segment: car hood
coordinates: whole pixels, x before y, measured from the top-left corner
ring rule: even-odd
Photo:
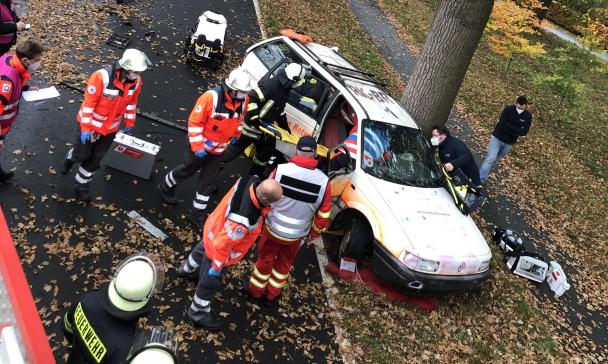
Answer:
[[[411,247],[403,246],[413,253],[423,258],[444,261],[450,257],[490,257],[491,253],[486,241],[474,222],[471,218],[462,214],[457,208],[448,192],[443,188],[422,188],[405,186],[385,181],[368,175],[377,192],[381,196],[388,211],[381,211],[382,215],[390,213],[399,224],[400,228],[407,237],[411,245]]]

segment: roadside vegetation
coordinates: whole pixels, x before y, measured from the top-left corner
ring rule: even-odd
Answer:
[[[530,217],[532,226],[549,235],[554,244],[548,247],[554,258],[575,269],[567,271],[569,278],[584,296],[589,311],[605,308],[607,267],[602,262],[608,254],[605,242],[608,237],[602,226],[608,213],[608,145],[605,141],[608,133],[608,97],[607,66],[587,53],[551,36],[541,33],[524,35],[532,44],[543,43],[545,53],[530,55],[514,53],[509,66],[509,57],[492,52],[486,36],[482,39],[459,95],[458,106],[476,132],[478,144],[483,152],[500,111],[520,94],[526,94],[531,101],[534,120],[532,131],[513,151],[504,166],[509,176],[507,181],[492,180],[493,190],[513,196]],[[492,361],[560,361],[575,356],[589,359],[595,349],[581,337],[567,331],[572,329],[554,310],[562,305],[547,305],[534,296],[534,285],[505,271],[499,252],[492,247],[495,258],[492,263],[493,276],[481,291],[439,298],[439,310],[430,314],[410,305],[390,301],[369,291],[358,283],[338,283],[342,326],[350,335],[353,348],[342,350],[346,357],[362,362],[393,363],[414,360],[487,362]],[[308,33],[319,43],[339,46],[342,53],[360,67],[382,77],[396,77],[353,16],[348,0],[334,1],[329,4],[321,1],[299,2],[261,0],[264,25],[270,37],[286,26]],[[415,51],[421,48],[434,15],[437,0],[379,0],[380,5],[398,28],[401,37]],[[568,81],[561,85],[549,76],[561,76]],[[399,94],[394,84],[390,84],[392,95]],[[487,226],[481,218],[476,218],[480,227]]]

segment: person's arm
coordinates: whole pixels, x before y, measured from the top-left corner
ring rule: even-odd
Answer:
[[[328,181],[322,202],[313,219],[312,228],[310,234],[312,238],[315,238],[325,231],[328,226],[331,208],[331,183]]]
[[[212,111],[213,105],[213,96],[211,92],[206,92],[199,97],[188,119],[188,136],[192,152],[196,152],[205,149],[203,133],[205,126]]]
[[[80,124],[81,132],[90,132],[92,129],[91,124],[94,110],[98,101],[102,94],[104,89],[103,78],[100,71],[95,71],[90,77],[87,83],[84,94],[84,99],[79,112],[80,116]]]
[[[0,23],[0,35],[11,34],[12,34],[18,31],[16,22],[2,22],[4,23]]]
[[[454,143],[454,148],[453,153],[456,157],[449,161],[456,169],[461,168],[465,165],[467,161],[467,157],[470,152],[468,148],[464,142],[460,140],[457,140],[457,143]]]
[[[526,111],[525,114],[526,112],[529,116],[530,117],[526,118],[525,123],[522,128],[520,133],[519,136],[525,136],[529,131],[530,130],[532,121],[532,117],[531,113]]]
[[[260,114],[261,109],[263,108],[266,101],[263,91],[258,87],[248,92],[249,100],[245,121],[246,124],[253,127],[257,127],[261,125]]]
[[[230,259],[230,254],[234,245],[244,238],[249,232],[248,228],[244,225],[234,221],[227,219],[219,233],[214,238],[215,253],[212,259],[212,266],[215,271],[220,271],[225,263]]]
[[[140,76],[136,82],[136,87],[133,91],[133,95],[130,96],[128,100],[124,116],[125,127],[129,128],[133,128],[135,125],[137,108],[138,98],[142,88],[143,84],[141,77]]]
[[[75,330],[74,324],[74,320],[73,318],[76,307],[78,303],[74,303],[66,312],[63,317],[63,323],[62,330],[67,339],[71,341],[73,337]]]

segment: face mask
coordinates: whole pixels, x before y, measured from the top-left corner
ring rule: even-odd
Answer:
[[[28,67],[27,65],[27,70],[30,72],[34,72],[40,68],[42,63],[42,61],[37,61],[39,62],[31,63]]]
[[[127,79],[134,81],[138,78],[139,74],[131,71],[128,71],[126,75]]]
[[[242,91],[237,91],[236,94],[236,99],[240,100],[244,100],[246,97],[247,93]]]
[[[526,109],[522,109],[516,108],[518,114],[520,114],[524,112],[525,110]]]
[[[431,145],[436,146],[440,145],[438,144],[440,143],[438,138],[434,136],[430,139]]]

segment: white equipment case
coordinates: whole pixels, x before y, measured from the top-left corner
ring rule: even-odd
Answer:
[[[126,134],[118,132],[115,137],[111,147],[106,157],[106,165],[110,167],[124,172],[147,180],[151,178],[158,153],[160,150],[160,146],[148,142]]]

